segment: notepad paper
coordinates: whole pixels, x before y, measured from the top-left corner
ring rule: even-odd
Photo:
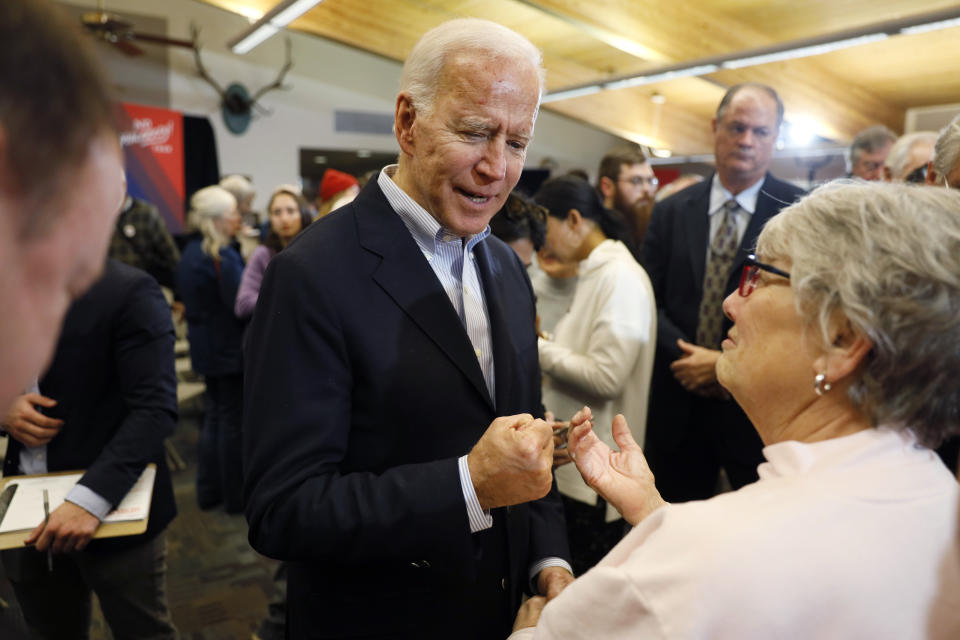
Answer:
[[[43,501],[43,489],[48,490],[50,510],[52,512],[63,503],[68,492],[82,478],[83,472],[68,474],[10,478],[8,484],[15,484],[19,486],[0,526],[0,534],[17,531],[30,531],[44,520]],[[151,464],[146,467],[138,480],[116,508],[107,515],[103,523],[145,520],[148,517],[152,492],[157,467]]]

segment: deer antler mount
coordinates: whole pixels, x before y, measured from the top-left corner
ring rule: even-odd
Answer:
[[[228,130],[237,135],[244,133],[249,126],[254,108],[261,114],[268,115],[272,112],[257,103],[264,94],[274,89],[287,90],[293,87],[283,84],[284,77],[293,66],[291,51],[293,47],[289,38],[285,40],[286,50],[285,61],[276,78],[273,82],[261,88],[251,95],[241,83],[233,82],[224,89],[212,76],[203,65],[198,37],[199,31],[196,26],[192,26],[192,42],[198,75],[202,78],[217,91],[221,99],[221,111],[224,122]]]

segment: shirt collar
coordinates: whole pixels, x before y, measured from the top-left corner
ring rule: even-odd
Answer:
[[[399,166],[395,164],[384,167],[378,175],[377,182],[391,206],[401,219],[419,246],[425,250],[434,251],[438,243],[449,243],[460,239],[456,234],[445,228],[428,212],[396,184],[392,178]],[[477,234],[467,237],[463,243],[466,251],[470,251],[490,234],[489,224],[483,231]]]
[[[712,215],[720,210],[726,202],[734,198],[741,209],[752,215],[756,209],[759,193],[765,179],[765,176],[746,189],[734,196],[722,185],[717,174],[714,172],[710,194],[710,201],[708,213]]]

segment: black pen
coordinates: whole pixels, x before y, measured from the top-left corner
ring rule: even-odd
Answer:
[[[49,522],[49,503],[48,490],[43,488],[43,502],[45,522],[45,528]],[[52,572],[53,568],[52,555],[52,551],[48,548],[47,555],[47,561],[48,571]]]

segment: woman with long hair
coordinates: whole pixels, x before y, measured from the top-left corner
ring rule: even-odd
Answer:
[[[243,507],[241,466],[242,368],[241,347],[242,327],[233,310],[244,264],[232,241],[240,227],[241,221],[235,197],[219,186],[210,186],[196,192],[191,199],[190,222],[196,232],[184,249],[177,273],[177,288],[184,302],[193,371],[205,377],[205,413],[198,445],[197,498],[201,508],[210,508],[222,502],[225,510],[230,513],[241,512]]]
[[[312,220],[308,205],[299,193],[289,186],[279,186],[274,192],[268,205],[270,229],[263,243],[254,250],[243,272],[234,308],[237,317],[242,320],[247,320],[252,315],[258,298],[263,275],[270,260],[290,242],[296,235],[310,224]]]
[[[539,358],[544,377],[543,400],[546,408],[562,419],[568,419],[585,404],[592,406],[598,425],[610,425],[616,410],[627,414],[641,441],[646,420],[647,398],[655,344],[656,312],[652,288],[648,276],[621,240],[624,227],[614,213],[604,207],[597,192],[589,183],[572,175],[546,181],[535,196],[536,203],[548,209],[545,254],[564,263],[579,264],[579,276],[570,309],[557,324],[552,338],[544,337],[539,340]],[[564,502],[575,575],[581,574],[601,559],[621,538],[625,529],[619,515],[588,487],[568,459],[560,436],[556,478]],[[609,427],[598,434],[605,441],[614,444]]]

